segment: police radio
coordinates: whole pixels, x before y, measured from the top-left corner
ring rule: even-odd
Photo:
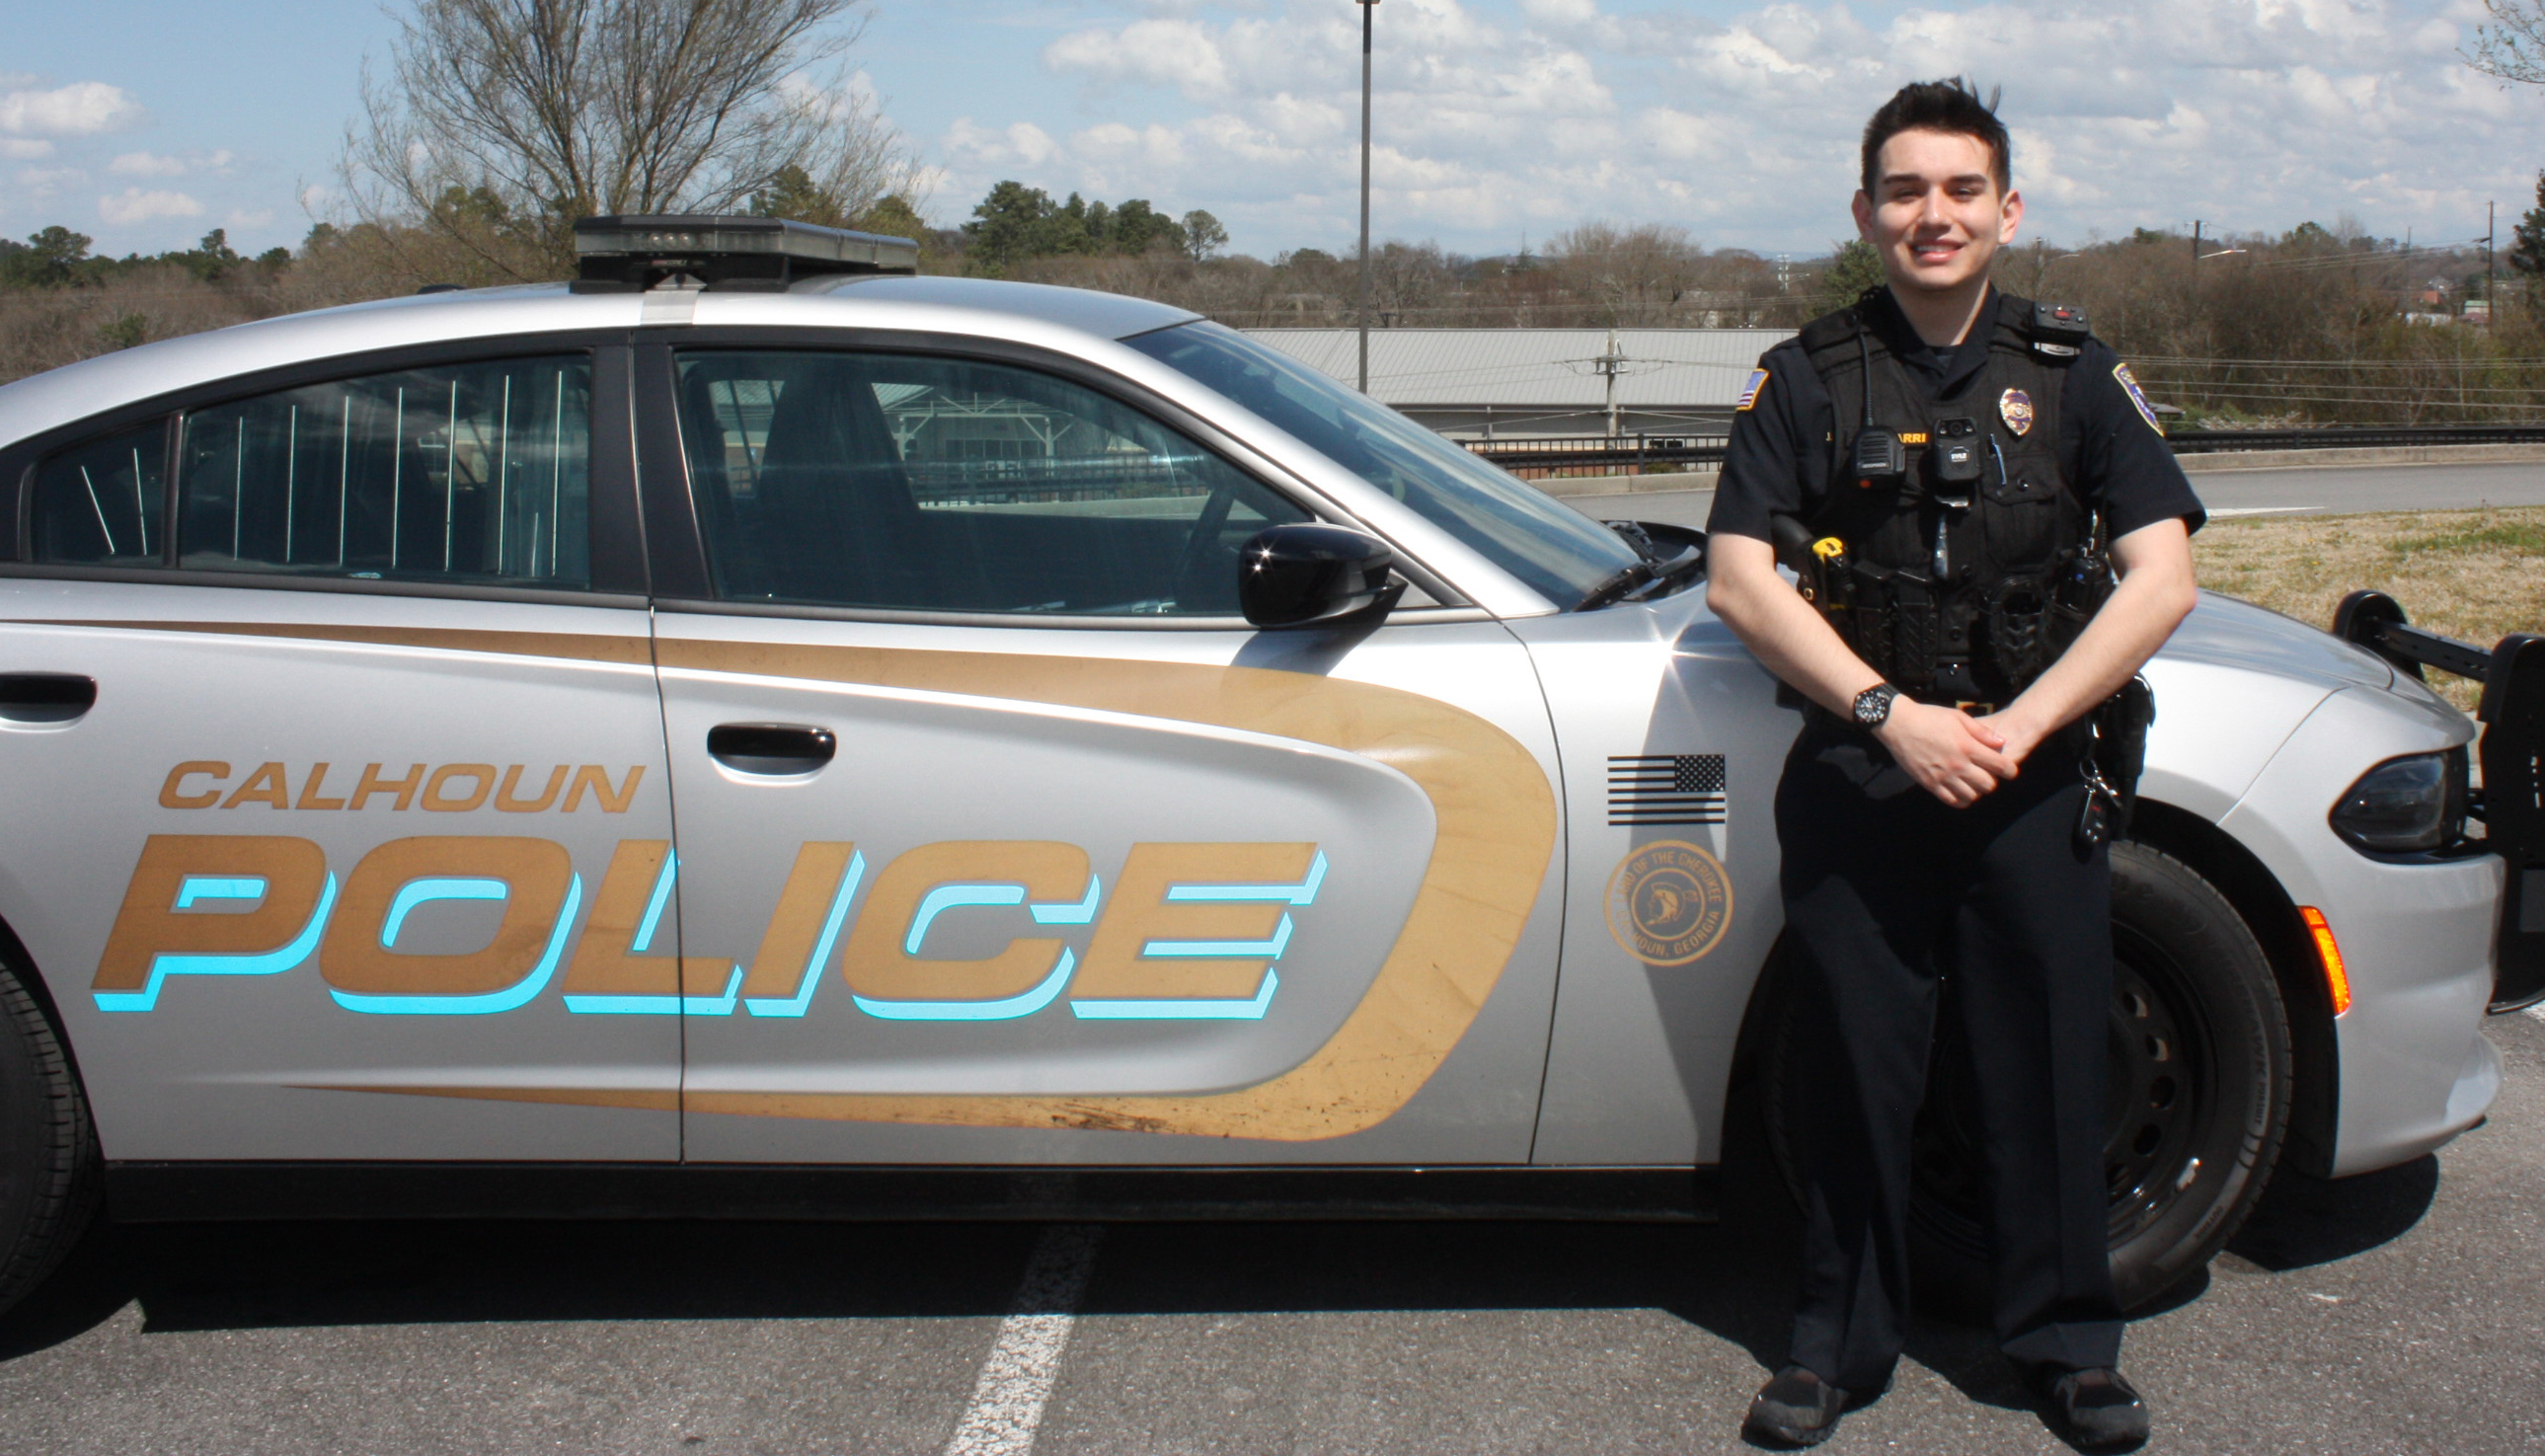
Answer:
[[[1850,469],[1860,485],[1869,486],[1873,481],[1902,475],[1907,469],[1905,445],[1897,433],[1868,423],[1854,438]]]
[[[1870,488],[1876,481],[1904,475],[1907,468],[1905,444],[1897,433],[1877,425],[1873,405],[1872,376],[1868,342],[1865,333],[1859,332],[1857,337],[1864,390],[1863,414],[1859,430],[1852,441],[1851,471],[1860,488]]]

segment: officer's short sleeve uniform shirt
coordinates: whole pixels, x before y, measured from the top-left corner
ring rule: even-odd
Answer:
[[[1763,357],[1749,402],[1734,416],[1728,450],[1708,522],[1708,531],[1769,539],[1772,515],[1812,516],[1830,487],[1835,445],[1859,427],[1841,421],[1798,337],[1777,345]],[[2091,506],[2103,512],[2111,539],[2167,519],[2179,518],[2196,531],[2206,514],[2114,351],[2092,338],[2066,371],[2057,447],[2064,476]],[[1964,343],[1937,349],[1919,340],[1885,290],[1872,321],[1913,375],[1940,407],[1955,404],[1985,364],[1998,301],[1993,291]]]

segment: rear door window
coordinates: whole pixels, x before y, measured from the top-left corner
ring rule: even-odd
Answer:
[[[589,586],[591,368],[587,357],[577,355],[415,368],[313,384],[190,412],[183,420],[177,565],[197,570],[561,588]]]
[[[1079,384],[1031,369],[967,360],[893,354],[696,351],[679,360],[680,424],[718,597],[732,601],[972,613],[1236,616],[1237,549],[1266,526],[1309,519],[1304,511],[1156,420]]]
[[[57,451],[40,462],[34,476],[29,559],[47,564],[147,566],[161,564],[165,543],[165,421],[155,421]]]

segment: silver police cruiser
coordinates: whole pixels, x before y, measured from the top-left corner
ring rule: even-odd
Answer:
[[[1704,604],[1696,532],[1590,522],[1399,416],[1222,326],[1125,296],[916,274],[912,244],[757,218],[631,216],[588,221],[574,283],[435,294],[280,318],[130,350],[0,388],[0,1301],[38,1280],[100,1202],[118,1219],[525,1213],[1703,1215],[1720,1177],[1728,1098],[1750,1085],[1779,1126],[1778,858],[1768,801],[1799,718]],[[2149,670],[2159,704],[2131,839],[2116,850],[2109,1165],[2112,1248],[2125,1299],[2145,1302],[2212,1255],[2281,1163],[2336,1176],[2415,1159],[2481,1120],[2502,1077],[2483,1015],[2545,992],[2537,753],[2545,662],[2524,638],[2489,654],[2420,633],[2383,598],[2352,604],[2340,637],[2211,596]],[[1977,1258],[1982,1225],[1946,1049],[1921,1153],[1920,1226],[1939,1253]],[[2421,661],[2489,676],[2482,823],[2469,828],[2469,721],[2422,687]]]

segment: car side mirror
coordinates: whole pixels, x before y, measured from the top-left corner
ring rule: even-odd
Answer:
[[[1389,581],[1395,553],[1383,542],[1358,530],[1326,525],[1294,524],[1270,526],[1251,537],[1239,551],[1239,601],[1246,620],[1259,627],[1291,627],[1326,622],[1369,610],[1383,612],[1402,594],[1402,586]]]

